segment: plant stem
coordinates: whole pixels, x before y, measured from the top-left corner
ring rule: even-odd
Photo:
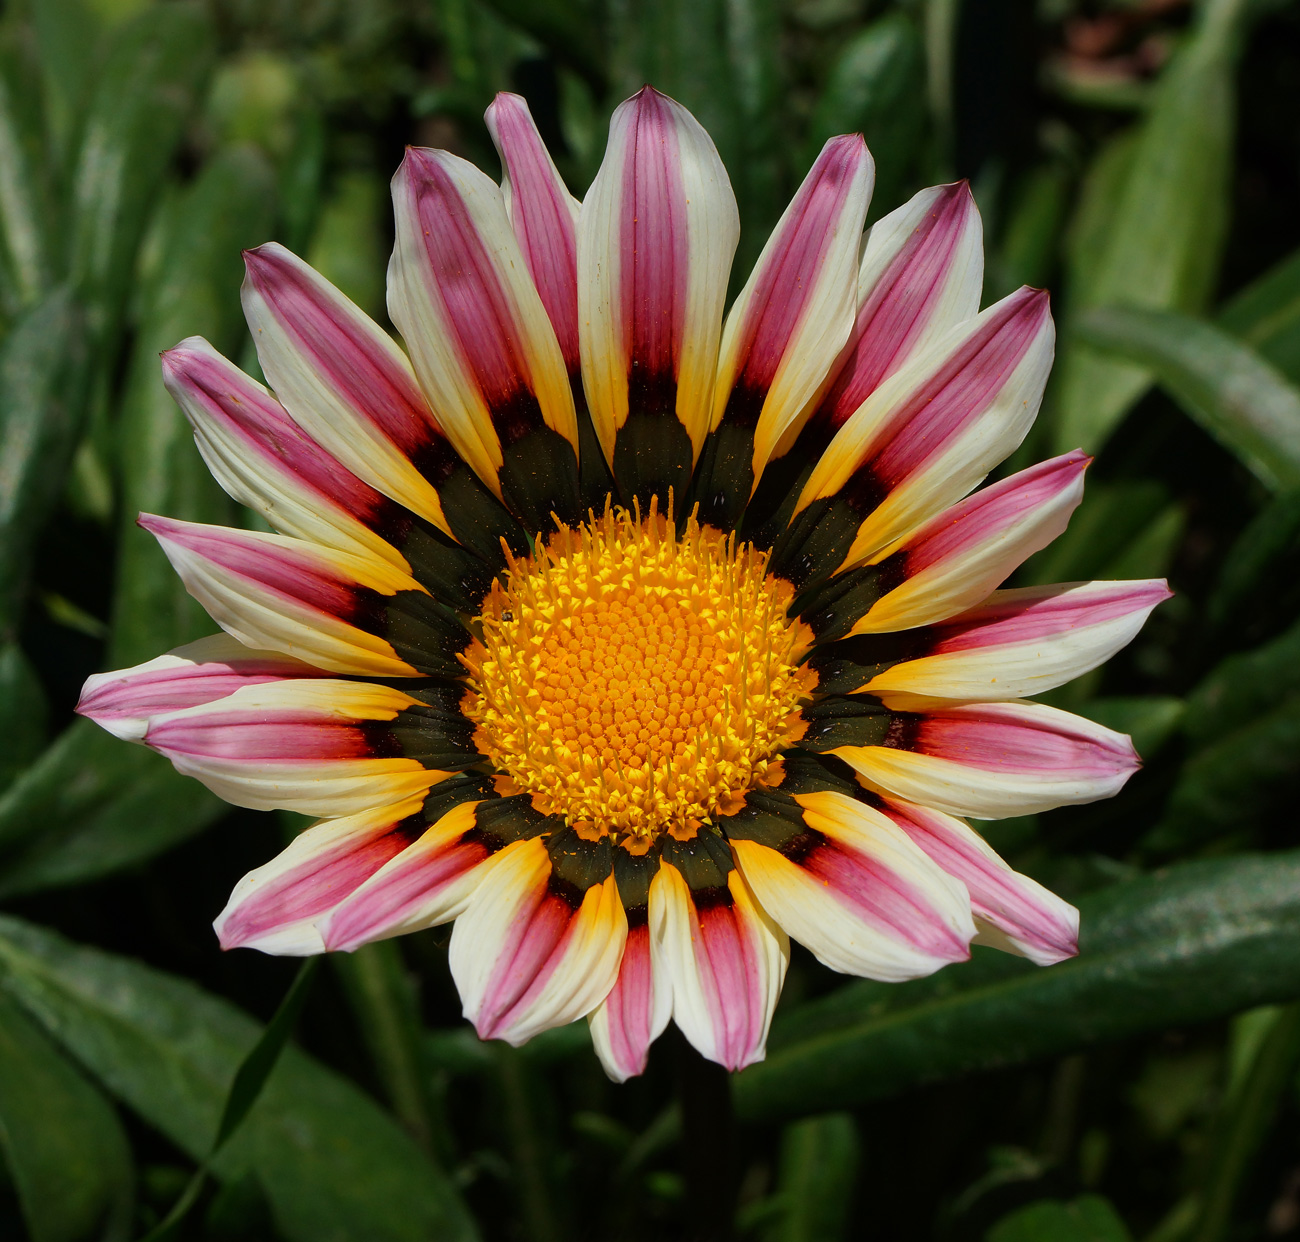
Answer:
[[[533,1242],[558,1242],[562,1235],[552,1198],[546,1166],[547,1155],[540,1137],[528,1080],[528,1068],[522,1055],[515,1049],[503,1043],[493,1043],[504,1106],[504,1119],[511,1146],[522,1209],[526,1236]]]
[[[682,1124],[682,1152],[688,1239],[692,1242],[729,1242],[733,1238],[737,1188],[734,1115],[732,1109],[730,1075],[721,1067],[703,1058],[686,1040],[678,1035],[676,1061],[678,1094]]]

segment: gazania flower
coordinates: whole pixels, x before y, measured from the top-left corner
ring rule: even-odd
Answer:
[[[90,679],[79,709],[122,737],[146,743],[234,804],[322,816],[275,859],[242,879],[215,925],[222,944],[292,955],[344,949],[453,920],[450,967],[478,1034],[514,1042],[585,1016],[604,1067],[618,1080],[638,1073],[670,1016],[702,1054],[734,1069],[760,1059],[794,936],[831,969],[886,980],[911,979],[965,958],[975,937],[1046,964],[1076,952],[1076,913],[1001,861],[963,820],[1020,814],[1114,795],[1138,764],[1127,737],[1027,699],[1108,659],[1168,592],[1156,581],[997,589],[1019,563],[1059,534],[1080,497],[1086,458],[1076,451],[973,491],[1023,439],[1038,409],[1054,346],[1046,294],[1025,288],[980,312],[981,222],[964,184],[927,189],[863,234],[874,164],[858,135],[828,142],[723,320],[739,217],[726,173],[707,134],[680,105],[648,88],[616,110],[602,168],[581,206],[568,194],[520,98],[501,95],[487,114],[507,174],[501,186],[450,153],[412,148],[393,180],[397,241],[389,271],[389,310],[407,351],[293,254],[271,243],[248,254],[244,304],[271,393],[195,337],[164,355],[164,375],[218,481],[280,533],[217,528],[142,514],[191,592],[225,632],[135,668]]]

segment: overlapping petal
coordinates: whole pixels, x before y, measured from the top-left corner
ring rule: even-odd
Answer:
[[[557,507],[568,521],[577,519],[577,423],[568,374],[555,332],[520,251],[499,187],[473,165],[444,151],[410,148],[392,183],[396,233],[388,286],[389,313],[410,348],[416,373],[450,440],[482,480],[535,530]]]
[[[614,110],[605,158],[581,208],[578,233],[578,306],[584,387],[597,434],[625,494],[646,500],[654,493],[666,504],[669,486],[683,498],[691,467],[711,424],[717,355],[728,276],[739,234],[738,211],[726,172],[709,135],[681,105],[648,87]]]
[[[1130,738],[1078,716],[1036,703],[1012,702],[964,705],[898,718],[881,744],[839,746],[829,751],[849,763],[869,787],[954,815],[993,818],[1032,813],[1067,804],[1085,803],[1115,795],[1140,764]]]
[[[499,93],[485,113],[485,121],[501,158],[504,173],[501,188],[505,206],[526,264],[552,324],[569,374],[576,377],[580,370],[577,288],[577,224],[580,206],[567,189],[537,129],[525,100],[517,94]]]
[[[887,817],[842,792],[817,792],[794,797],[803,815],[783,847],[733,835],[732,843],[739,865],[763,906],[787,932],[833,970],[892,982],[922,976],[969,956],[969,944],[975,933],[967,889],[914,845]]]
[[[1037,414],[1053,353],[1054,333],[1046,293],[1024,288],[958,326],[880,385],[841,427],[813,469],[801,493],[794,518],[774,551],[774,569],[799,585],[874,558],[945,507],[961,499],[1020,443]]]
[[[617,978],[609,994],[589,1016],[593,1047],[608,1075],[614,1082],[622,1082],[645,1071],[650,1046],[664,1030],[670,1017],[672,1004],[671,982],[665,976],[661,958],[652,950],[650,929],[644,910],[636,921],[629,910],[627,937]]]
[[[862,230],[874,181],[874,165],[861,135],[850,135],[829,140],[767,242],[749,279],[729,313],[722,337],[711,427],[716,439],[701,468],[709,477],[696,487],[706,500],[720,490],[730,494],[728,507],[708,506],[701,518],[723,526],[733,525],[776,446],[807,411],[850,334],[857,308],[856,270]]]
[[[302,260],[275,242],[245,253],[247,273],[242,300],[263,371],[281,403],[310,437],[367,484],[451,534],[437,488],[459,463],[428,406],[405,354],[371,319]]]
[[[922,190],[907,203],[880,219],[868,232],[858,279],[858,307],[852,334],[831,372],[832,380],[812,419],[836,432],[884,381],[978,312],[983,276],[982,223],[968,184],[961,182]]]
[[[457,669],[453,655],[469,641],[451,616],[440,611],[420,584],[388,562],[364,554],[339,552],[303,540],[142,515],[139,523],[156,536],[187,589],[225,630],[248,646],[278,651],[332,672],[376,676],[411,676],[418,672],[445,673]]]
[[[1102,664],[1136,636],[1154,607],[1172,594],[1163,580],[1072,583],[997,591],[975,608],[934,627],[917,639],[918,656],[895,663],[857,687],[881,697],[889,706],[904,709],[922,708],[944,700],[999,700],[1029,697],[1057,687]]]
[[[1016,873],[965,823],[946,814],[896,798],[884,799],[882,809],[899,828],[947,874],[963,882],[970,895],[970,904],[981,930],[977,941],[1018,953],[1041,965],[1049,965],[1078,954],[1079,911],[1029,877]]]
[[[290,678],[325,676],[319,669],[277,652],[253,650],[224,632],[195,641],[131,668],[95,674],[86,679],[76,710],[122,740],[142,742],[151,717],[220,700],[242,688]]]
[[[603,1000],[615,983],[627,933],[627,922],[612,872],[577,895],[552,884],[552,867],[545,843],[536,839],[511,844],[494,856],[453,930],[449,954],[450,966],[463,1003],[465,1017],[473,1023],[481,1038],[499,1038],[518,1046],[539,1032],[583,1017]]]
[[[429,829],[419,814],[423,798],[416,796],[392,805],[369,809],[350,816],[322,821],[302,832],[270,862],[242,877],[213,926],[223,949],[249,947],[274,955],[310,955],[325,951],[326,945],[319,926],[325,916],[390,860],[404,851]]]
[[[785,933],[758,902],[740,870],[730,868],[720,886],[694,891],[677,866],[664,861],[650,888],[650,926],[663,977],[671,981],[673,1019],[689,1041],[704,1056],[734,1071],[764,1058],[768,1031],[788,963],[789,947]]]
[[[152,717],[143,741],[169,758],[179,771],[196,778],[228,802],[261,810],[282,808],[314,816],[351,815],[377,805],[388,805],[425,791],[450,773],[438,763],[462,768],[478,758],[469,744],[469,726],[448,730],[421,716],[422,701],[399,690],[365,682],[318,678],[307,680],[286,679],[245,686],[218,700]],[[428,745],[420,756],[406,753],[399,730],[417,729],[427,723]]]

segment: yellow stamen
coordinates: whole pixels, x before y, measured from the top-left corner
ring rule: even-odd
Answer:
[[[798,707],[815,685],[815,675],[797,665],[813,637],[803,624],[786,618],[791,586],[765,576],[767,555],[691,521],[681,539],[655,510],[643,521],[622,510],[607,510],[603,517],[574,530],[563,528],[526,560],[511,560],[508,573],[492,587],[480,617],[482,637],[463,657],[471,678],[465,712],[477,724],[476,745],[541,811],[562,816],[585,836],[616,833],[634,848],[663,831],[687,837],[716,815],[735,811],[744,792],[767,777],[779,751],[793,743],[804,730]]]

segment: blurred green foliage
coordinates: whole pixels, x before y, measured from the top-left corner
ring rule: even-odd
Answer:
[[[647,80],[683,100],[710,129],[733,177],[744,225],[737,284],[823,140],[863,131],[878,164],[874,219],[929,182],[970,177],[985,217],[988,301],[1026,282],[1051,287],[1061,331],[1057,369],[1040,424],[1016,462],[1081,444],[1096,456],[1087,497],[1065,536],[1026,565],[1017,581],[1169,575],[1177,592],[1126,654],[1049,698],[1135,736],[1148,766],[1115,801],[984,826],[998,849],[1083,909],[1083,956],[1043,972],[992,954],[904,987],[842,982],[797,952],[765,1062],[737,1077],[737,1236],[774,1242],[919,1237],[994,1242],[1220,1242],[1300,1233],[1300,835],[1300,27],[1292,0],[125,0],[9,0],[0,22],[0,901],[0,1236],[51,1242],[134,1240],[159,1224],[218,1140],[222,1111],[255,1099],[174,1237],[331,1242],[443,1239],[673,1239],[689,1234],[671,1041],[656,1049],[646,1078],[614,1089],[597,1068],[583,1026],[549,1033],[519,1051],[479,1044],[460,1021],[441,932],[374,946],[331,964],[307,1001],[297,1047],[274,1059],[293,1013],[264,1026],[291,982],[291,964],[218,951],[208,925],[236,878],[271,855],[283,831],[275,817],[230,810],[157,758],[71,718],[86,674],[145,659],[211,629],[134,517],[142,508],[200,521],[248,522],[212,483],[158,375],[157,352],[194,333],[255,368],[239,315],[240,249],[274,237],[299,251],[372,314],[383,316],[387,180],[406,143],[445,146],[496,170],[481,111],[500,88],[523,92],[576,195],[596,172],[612,106]]]

